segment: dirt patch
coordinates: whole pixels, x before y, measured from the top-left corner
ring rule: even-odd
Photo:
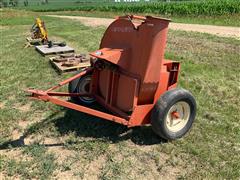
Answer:
[[[14,106],[14,108],[19,110],[23,112],[27,112],[30,111],[32,103],[31,102],[24,105],[20,105],[22,104],[16,103]]]
[[[3,155],[10,159],[13,159],[17,161],[17,162],[24,161],[28,161],[32,160],[32,157],[27,155],[24,155],[22,151],[19,149],[14,149],[10,150],[0,150],[3,151],[2,154]],[[1,155],[1,151],[0,153]]]
[[[146,152],[144,153],[148,152],[151,152],[154,148],[158,146],[157,144],[149,145],[139,145],[131,141],[128,141],[127,144],[128,147],[132,149],[136,149],[142,152]]]
[[[35,122],[30,121],[26,121],[20,120],[18,123],[19,126],[23,129],[24,129],[29,125]]]
[[[17,96],[13,95],[9,97],[8,100],[11,101],[16,99],[16,97]]]
[[[62,148],[49,148],[49,152],[53,152],[57,158],[57,160],[56,160],[61,168],[54,172],[56,179],[61,179],[65,180],[67,176],[68,179],[83,179],[84,171],[85,166],[86,168],[86,163],[82,157],[85,156],[80,152],[72,151]]]
[[[22,156],[22,153],[20,149],[11,149],[9,150],[0,150],[0,155],[3,155],[4,157],[4,155],[8,157],[9,158],[16,158],[17,159]]]
[[[154,155],[154,152],[150,153],[142,153],[137,157],[130,157],[132,158],[131,162],[138,161],[136,162],[140,162],[137,164],[142,164],[139,172],[144,171],[144,169],[148,169],[145,173],[144,175],[150,179],[177,179],[179,176],[184,174],[184,172],[182,168],[182,166],[174,165],[169,164],[168,162],[170,158],[170,156],[166,154],[162,153],[158,154],[160,153]],[[139,176],[139,173],[137,174],[136,175],[134,170],[132,173],[132,176]],[[140,175],[140,177],[144,178],[144,176]]]
[[[181,167],[164,166],[162,169],[163,174],[160,174],[160,179],[169,179],[167,180],[174,179],[179,179],[177,178],[181,175],[182,177],[183,173],[183,169],[179,168]]]
[[[45,144],[50,146],[58,143],[57,142],[55,139],[50,141],[49,140],[45,140],[45,138],[39,135],[37,135],[33,134],[35,135],[30,135],[28,136],[23,138],[24,142],[24,145],[30,145],[36,143],[42,144],[45,145]],[[21,136],[20,137],[21,139]],[[50,142],[52,143],[49,143]]]
[[[24,134],[22,133],[24,130],[25,129],[30,125],[36,122],[32,121],[26,121],[20,120],[18,123],[18,128],[13,130],[12,133],[12,138],[14,139],[18,139]]]
[[[0,102],[0,109],[3,109],[4,108],[6,103],[4,102]]]
[[[56,138],[52,138],[46,137],[48,138],[44,138],[43,143],[44,144],[50,144],[48,145],[60,143],[58,139]]]
[[[108,163],[112,164],[111,166],[118,163],[122,170],[122,174],[123,172],[128,175],[126,176],[131,179],[175,179],[186,174],[185,168],[185,162],[159,150],[159,144],[149,145],[138,145],[128,140],[126,143],[120,145],[118,148],[114,145],[108,146],[111,151],[111,161],[104,165],[109,167]],[[105,172],[110,176],[113,172]],[[125,176],[124,173],[120,176]]]
[[[12,139],[17,140],[15,139],[19,139],[22,135],[21,131],[20,133],[19,130],[15,129],[14,131],[13,129],[12,135]]]
[[[0,30],[5,30],[11,28],[8,26],[4,26],[0,25]]]
[[[62,172],[58,172],[54,173],[56,174],[56,177],[55,178],[59,180],[66,180],[67,179],[76,180],[81,179],[76,176],[73,175],[75,174],[71,171],[64,171]]]
[[[15,128],[12,133],[13,139],[19,138],[19,137],[23,135],[23,132],[26,128],[27,130],[27,127],[39,121],[41,118],[38,117],[31,121],[22,120],[18,121],[18,125],[16,130]]]
[[[51,153],[55,154],[56,158],[57,158],[57,162],[61,164],[65,162],[69,157],[74,155],[74,151],[71,151],[63,147],[55,146],[50,147],[48,148],[48,152]],[[48,144],[50,143],[45,143]]]
[[[106,161],[106,157],[103,155],[99,157],[95,160],[90,163],[88,167],[84,172],[84,179],[89,180],[95,180],[99,179],[99,176],[101,172],[101,170]]]
[[[192,24],[174,23],[170,23],[170,24],[169,28],[175,30],[192,31],[196,32],[207,33],[219,36],[226,37],[231,37],[235,38],[240,39],[240,28],[238,27],[230,27],[220,26],[206,25]],[[64,18],[68,19],[77,20],[81,22],[85,25],[94,27],[99,26],[109,26],[114,20],[115,19],[103,18],[84,17],[78,16],[65,16],[53,15],[49,15],[47,16],[55,17]]]
[[[75,20],[81,21],[84,25],[93,27],[102,26],[107,26],[113,22],[114,20],[115,19],[103,18],[95,18],[89,17],[73,16],[66,16],[52,15],[48,15],[46,16],[54,17],[63,18]]]
[[[17,162],[22,161],[28,161],[32,159],[32,157],[25,155],[21,152],[23,151],[18,148],[13,148],[15,149],[0,150],[0,155],[6,157],[6,158],[16,160]],[[1,175],[0,178],[1,180]]]

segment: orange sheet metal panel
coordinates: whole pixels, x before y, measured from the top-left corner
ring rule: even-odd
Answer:
[[[140,79],[137,104],[139,105],[148,104],[153,104],[154,100],[155,94],[159,85],[161,70],[162,63],[164,55],[164,51],[166,44],[166,40],[169,20],[158,18],[151,17],[147,17],[141,20],[138,24],[132,22],[132,20],[126,17],[120,18],[113,22],[107,29],[102,39],[100,49],[90,54],[100,59],[108,61],[118,66],[125,71],[135,75]],[[127,102],[129,101],[133,101],[133,98],[125,98],[125,93],[120,93],[117,99],[117,103],[127,107],[122,107],[122,109],[129,110],[129,104],[133,104],[133,102]],[[100,71],[99,82],[100,89],[104,89],[106,85],[107,77],[106,72]],[[125,92],[131,91],[132,86],[127,83],[122,83],[123,87],[120,88],[125,90]],[[167,90],[167,87],[164,89]]]
[[[126,60],[130,58],[130,49],[128,48],[119,49],[107,48],[103,48],[91,53],[90,54],[90,55],[97,58],[106,60],[110,62],[111,63],[116,64],[122,68],[125,69],[127,68],[128,64]]]
[[[134,107],[134,100],[135,94],[137,90],[137,80],[133,78],[124,75],[120,75],[119,82],[118,80],[118,85],[116,97],[116,107],[122,110],[123,111],[132,111]]]
[[[110,104],[116,108],[126,112],[134,110],[133,109],[135,104],[135,96],[138,92],[138,80],[132,77],[125,75],[121,73],[117,73],[118,76],[117,81],[115,77],[114,79],[114,74],[117,74],[110,71],[112,70],[103,69],[99,75],[99,79],[98,83],[99,91],[98,91],[100,96],[104,99],[106,103]]]
[[[145,105],[138,105],[134,110],[129,121],[128,126],[130,127],[139,126],[144,124],[148,124],[150,123],[150,119],[151,111],[154,105],[155,104],[149,104]]]

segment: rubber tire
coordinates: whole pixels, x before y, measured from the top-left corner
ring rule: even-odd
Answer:
[[[78,89],[77,89],[81,83],[82,83],[84,79],[90,76],[91,76],[91,74],[87,74],[83,76],[74,80],[69,83],[68,88],[69,93],[78,93]],[[95,99],[92,101],[86,101],[81,99],[83,98],[75,97],[71,97],[71,99],[72,101],[77,103],[79,104],[86,105],[90,105],[94,104],[95,100]]]
[[[162,138],[168,140],[174,140],[180,138],[186,134],[191,128],[195,118],[196,114],[196,102],[192,94],[188,91],[184,89],[180,88],[176,88],[168,91],[164,93],[156,103],[151,113],[151,122],[153,131]],[[170,131],[166,126],[166,117],[169,110],[175,103],[180,102],[178,101],[183,101],[189,104],[190,108],[190,114],[189,119],[186,125],[180,130],[179,131],[175,132]]]

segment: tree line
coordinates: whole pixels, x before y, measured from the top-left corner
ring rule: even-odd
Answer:
[[[19,0],[0,0],[0,8],[3,7],[15,7],[19,6],[20,2],[19,4]],[[43,4],[41,5],[47,4],[50,2],[47,0],[39,0],[38,4]],[[29,0],[24,0],[23,3],[24,6],[28,6],[29,4]]]

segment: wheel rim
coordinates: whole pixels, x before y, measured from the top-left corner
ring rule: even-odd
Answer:
[[[166,119],[166,125],[169,130],[173,132],[176,132],[182,130],[186,125],[189,120],[190,114],[190,108],[189,104],[183,101],[179,101],[170,108],[167,114]]]
[[[77,87],[78,93],[89,93],[91,80],[91,76],[88,76],[84,78],[84,80],[83,78],[79,84],[78,89]],[[95,100],[95,99],[90,97],[84,96],[86,97],[80,97],[78,98],[84,102],[94,102]]]

